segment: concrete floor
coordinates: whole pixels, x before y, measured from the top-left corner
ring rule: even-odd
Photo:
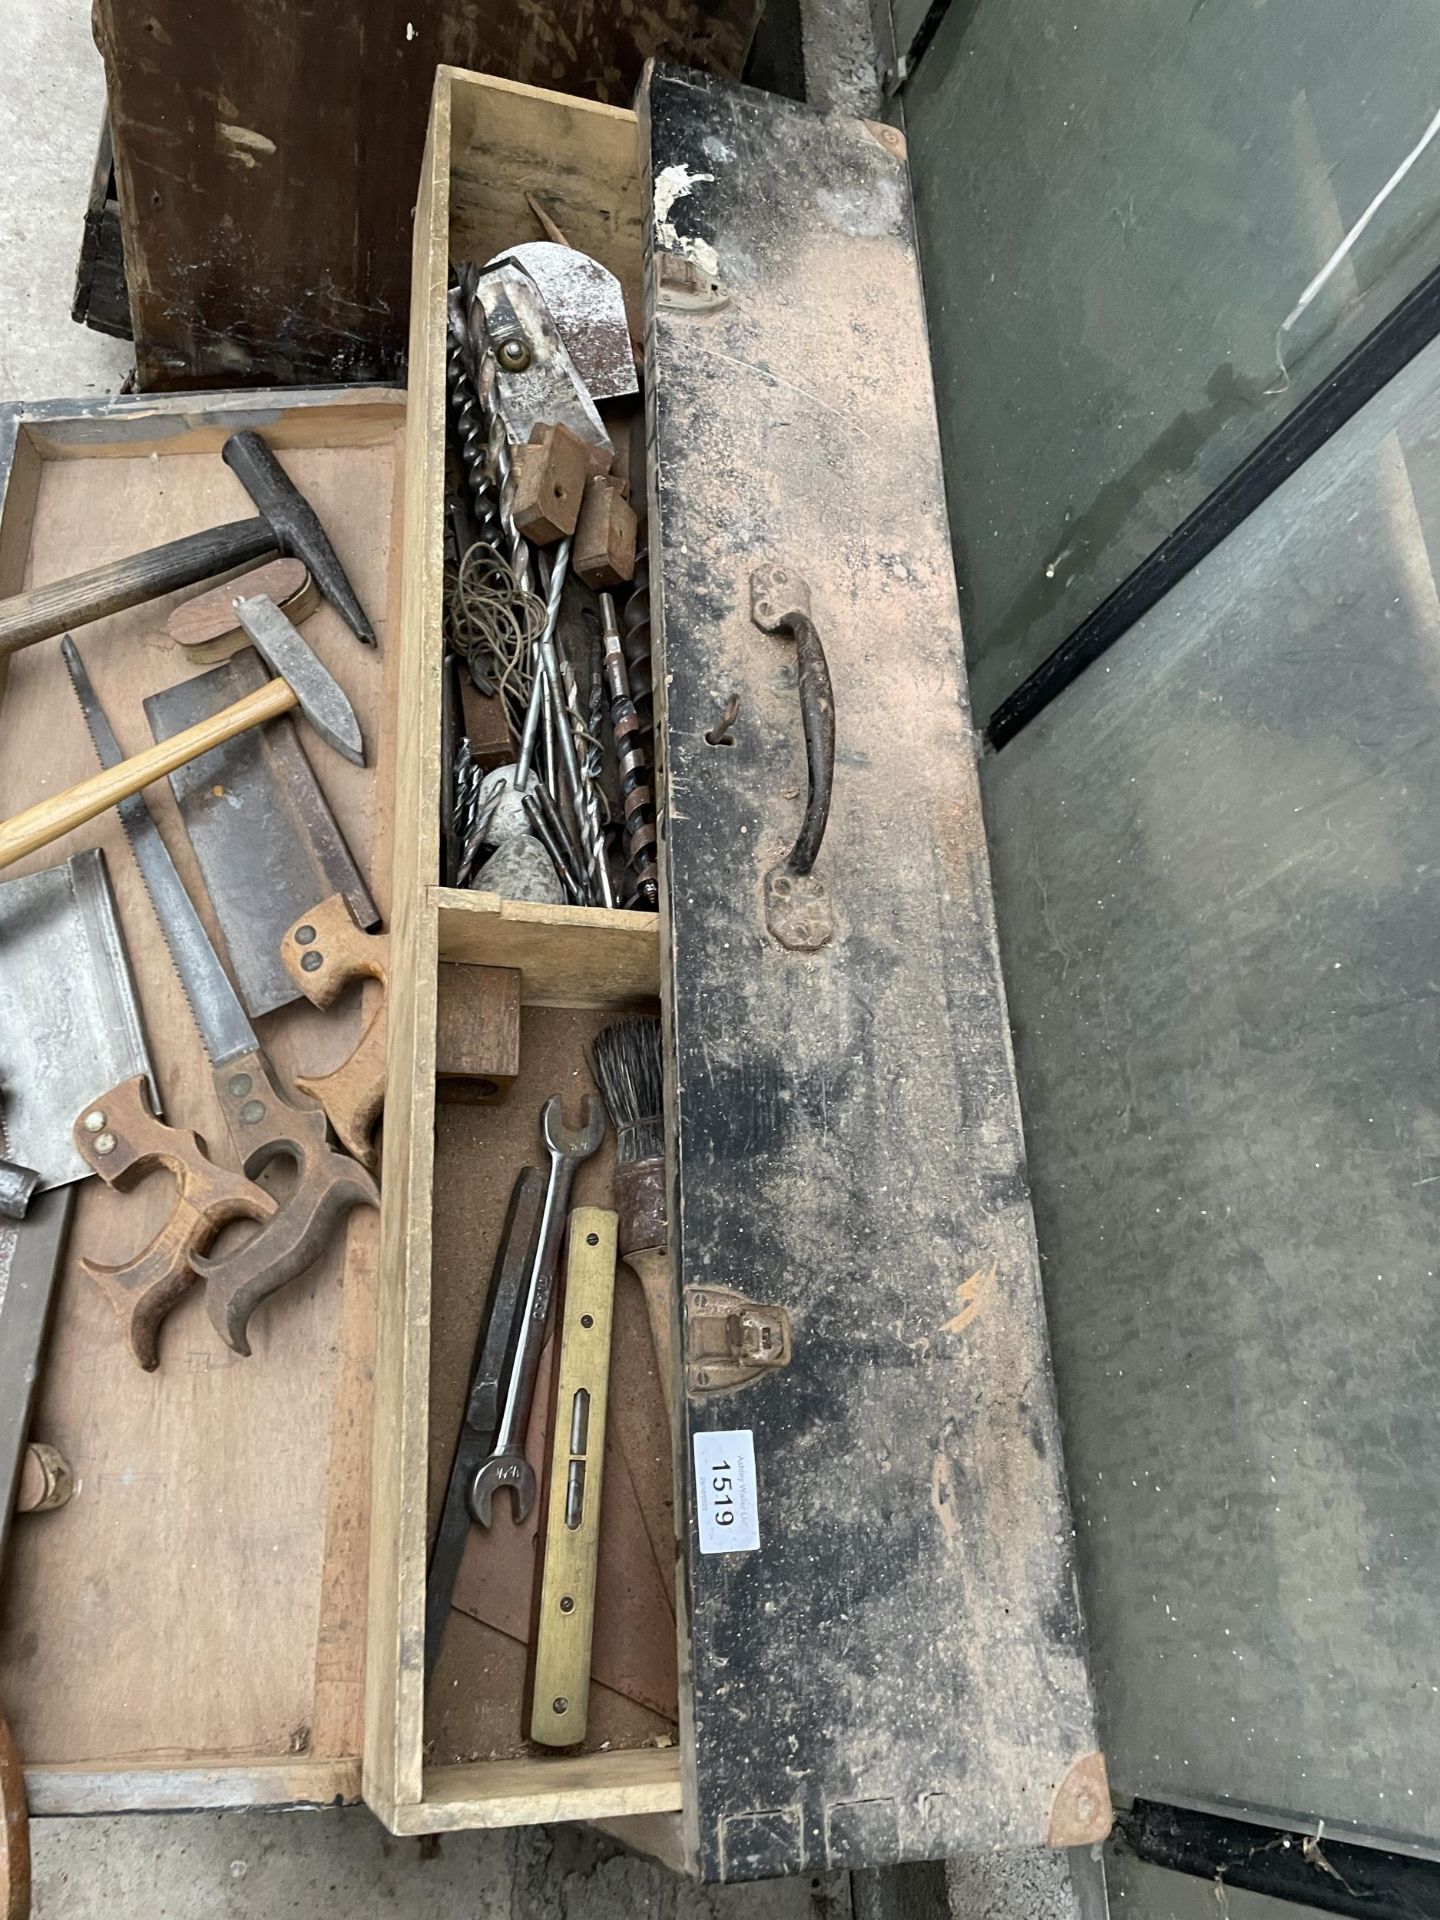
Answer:
[[[789,1880],[750,1887],[703,1889],[580,1828],[557,1828],[396,1841],[362,1808],[306,1813],[235,1813],[33,1822],[35,1920],[204,1920],[279,1920],[325,1913],[363,1920],[423,1915],[427,1920],[716,1920],[851,1920],[846,1877]]]
[[[0,400],[66,398],[117,391],[134,362],[131,347],[76,326],[69,319],[82,224],[105,100],[103,69],[91,39],[87,0],[4,0],[5,56],[0,63],[0,336]]]

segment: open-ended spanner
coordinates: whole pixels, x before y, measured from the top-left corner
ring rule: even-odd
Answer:
[[[528,1283],[520,1330],[493,1452],[477,1471],[468,1494],[472,1517],[484,1528],[490,1525],[492,1497],[497,1489],[509,1486],[513,1495],[513,1516],[517,1525],[524,1522],[534,1505],[537,1491],[535,1475],[523,1451],[525,1437],[575,1169],[597,1151],[605,1135],[604,1111],[596,1096],[586,1095],[584,1128],[577,1132],[565,1126],[560,1096],[551,1097],[543,1110],[540,1131],[550,1155],[549,1179],[536,1248]]]

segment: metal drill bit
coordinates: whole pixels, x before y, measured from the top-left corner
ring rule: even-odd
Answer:
[[[648,755],[653,759],[654,710],[648,549],[642,541],[637,553],[634,582],[622,612],[622,644],[630,693]]]
[[[517,784],[523,788],[537,747],[542,738],[540,730],[544,714],[544,691],[546,677],[538,665],[532,683],[517,764]],[[547,583],[545,634],[553,636],[558,619],[565,578],[568,570],[572,541],[566,537],[560,541],[554,550]]]
[[[485,331],[483,309],[474,294],[475,270],[469,267],[462,269],[459,306],[464,317],[464,331],[461,343],[462,361],[473,382],[477,408],[485,430],[485,458],[488,480],[497,501],[500,535],[498,544],[508,557],[517,587],[524,593],[533,587],[533,569],[529,543],[515,524],[513,516],[513,482],[509,440],[504,420],[494,400],[495,365]]]
[[[486,466],[487,424],[460,346],[465,324],[459,286],[450,288],[448,299],[449,322],[446,362],[447,393],[454,423],[461,468],[471,497],[476,533],[480,541],[499,550],[503,536],[496,492],[489,479]]]
[[[609,694],[623,811],[623,839],[628,864],[633,876],[636,897],[652,911],[658,904],[658,876],[655,857],[657,831],[649,771],[635,705],[629,691],[625,659],[612,595],[601,594],[606,684]]]
[[[555,737],[589,877],[592,903],[610,906],[614,904],[607,871],[596,789],[579,757],[578,746],[583,730],[574,675],[556,649],[554,636],[573,543],[567,538],[556,546],[548,585],[546,622],[537,643],[539,661],[517,767],[517,780],[522,786],[538,742],[550,738],[543,728],[547,691],[556,708]]]
[[[606,692],[603,675],[603,647],[599,631],[591,634],[589,666],[590,689],[587,724],[588,736],[586,751],[587,764],[592,780],[599,781],[603,766],[602,732],[606,701]]]

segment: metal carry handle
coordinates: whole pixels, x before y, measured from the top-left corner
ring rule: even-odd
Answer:
[[[834,920],[824,882],[813,873],[828,821],[834,779],[836,730],[833,688],[821,638],[811,616],[810,591],[806,579],[792,568],[774,564],[751,572],[751,616],[755,625],[768,634],[793,634],[797,655],[797,676],[808,773],[807,802],[799,833],[787,856],[765,875],[766,920],[771,934],[782,944],[796,951],[816,951],[834,936]]]

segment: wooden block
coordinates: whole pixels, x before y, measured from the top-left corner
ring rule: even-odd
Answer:
[[[633,502],[644,493],[643,447],[644,425],[643,405],[637,395],[606,402],[600,409],[601,417],[614,447],[614,455],[609,468],[610,475],[619,483],[623,499]]]
[[[194,661],[212,664],[223,661],[251,644],[234,613],[235,599],[267,594],[296,625],[316,608],[320,596],[302,560],[281,557],[236,576],[181,604],[171,612],[166,624],[167,636]]]
[[[634,579],[637,525],[636,515],[622,494],[620,482],[611,475],[599,475],[588,480],[574,539],[572,566],[579,578],[594,588],[608,588]]]
[[[520,973],[515,969],[445,964],[438,968],[436,1044],[437,1095],[455,1103],[498,1099],[507,1091],[520,1070]]]
[[[515,759],[515,752],[506,720],[503,702],[498,696],[482,694],[473,684],[463,666],[459,677],[463,725],[473,758],[486,773]]]
[[[512,450],[513,512],[519,530],[537,544],[548,545],[575,532],[587,478],[593,469],[591,451],[566,427],[558,423],[536,429],[530,443]]]

